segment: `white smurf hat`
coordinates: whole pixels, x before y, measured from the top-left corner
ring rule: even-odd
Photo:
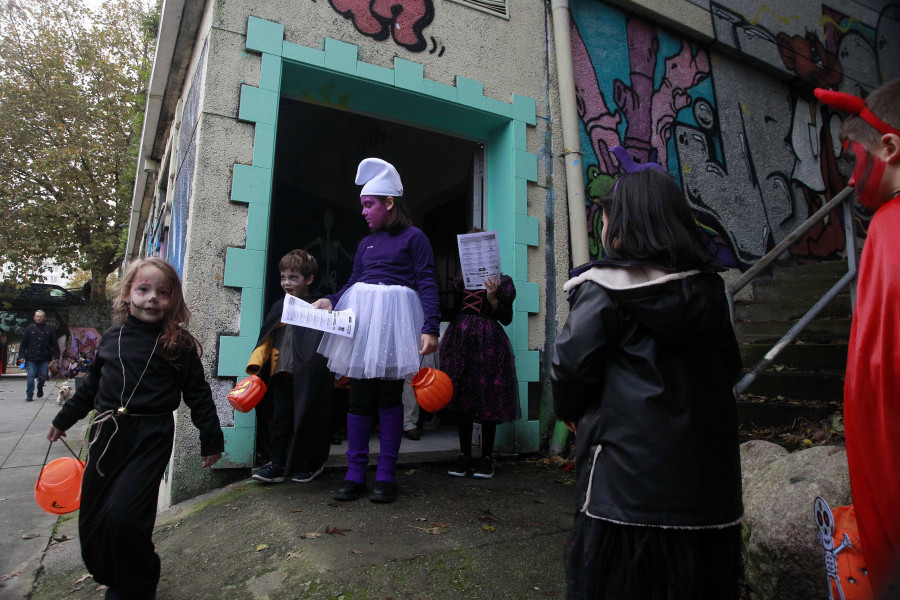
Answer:
[[[384,160],[376,158],[366,158],[359,164],[355,181],[356,185],[364,185],[359,196],[392,196],[399,197],[403,195],[403,187],[398,173],[394,166]]]

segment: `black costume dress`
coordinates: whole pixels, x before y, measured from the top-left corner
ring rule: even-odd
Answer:
[[[258,374],[267,384],[267,398],[261,402],[272,402],[271,410],[265,417],[269,435],[268,446],[269,459],[285,469],[285,474],[289,476],[299,471],[314,472],[328,459],[333,431],[332,400],[335,376],[327,369],[327,359],[316,352],[324,332],[309,328],[281,324],[284,298],[280,298],[270,309],[265,318],[256,347],[248,363],[247,370],[248,374]],[[271,378],[272,342],[279,325],[289,329],[292,356],[282,358],[284,362],[289,363],[291,375],[277,374],[281,369],[276,366],[276,376]],[[312,302],[311,298],[303,299]]]
[[[79,529],[83,560],[96,582],[109,586],[126,598],[152,598],[160,576],[160,562],[152,541],[160,482],[173,449],[174,413],[183,398],[190,409],[192,421],[200,432],[201,456],[216,455],[224,450],[224,439],[201,361],[195,350],[184,349],[174,361],[164,356],[160,324],[145,323],[129,315],[125,323],[113,326],[103,334],[93,363],[84,383],[53,419],[54,427],[65,431],[95,408],[98,412],[90,431],[92,441],[83,479]],[[127,404],[127,414],[116,412]]]
[[[451,322],[441,339],[440,350],[440,365],[450,378],[454,387],[453,397],[447,407],[482,423],[501,423],[516,420],[521,414],[514,354],[510,341],[501,325],[510,325],[513,315],[512,307],[517,292],[512,279],[506,275],[501,275],[497,291],[498,306],[494,310],[487,299],[485,290],[464,290],[459,287],[455,290],[458,302],[462,305],[460,312]]]

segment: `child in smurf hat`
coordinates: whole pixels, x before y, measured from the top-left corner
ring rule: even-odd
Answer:
[[[438,288],[431,245],[424,233],[412,224],[409,213],[402,199],[403,189],[399,174],[392,164],[377,158],[368,158],[359,163],[355,183],[363,186],[360,195],[361,213],[372,232],[359,243],[349,281],[337,293],[313,303],[316,308],[342,310],[351,308],[356,316],[356,329],[352,338],[326,333],[317,351],[327,358],[330,371],[350,377],[349,409],[347,418],[348,438],[348,470],[344,482],[334,494],[336,500],[348,501],[358,499],[367,489],[368,441],[378,411],[380,449],[374,487],[368,498],[375,502],[393,502],[397,496],[395,468],[403,433],[403,414],[402,395],[405,376],[418,370],[421,357],[437,351],[440,315]]]

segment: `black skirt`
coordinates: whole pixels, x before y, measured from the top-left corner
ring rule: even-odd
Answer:
[[[669,529],[647,526],[623,525],[589,517],[579,511],[566,550],[567,593],[571,600],[736,600],[740,597],[743,583],[743,547],[740,524],[719,529]]]

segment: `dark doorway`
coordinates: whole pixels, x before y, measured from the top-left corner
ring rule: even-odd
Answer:
[[[404,199],[412,214],[415,225],[426,233],[433,247],[442,299],[443,320],[449,320],[455,313],[450,290],[458,269],[457,235],[481,224],[481,168],[476,166],[482,159],[482,148],[479,143],[409,126],[282,97],[279,112],[266,286],[266,306],[270,306],[281,294],[277,266],[280,258],[294,248],[304,248],[315,256],[319,264],[319,274],[311,289],[315,295],[330,294],[340,289],[349,277],[357,244],[368,231],[360,213],[359,188],[354,182],[357,165],[366,157],[382,158],[396,166],[404,186]]]

